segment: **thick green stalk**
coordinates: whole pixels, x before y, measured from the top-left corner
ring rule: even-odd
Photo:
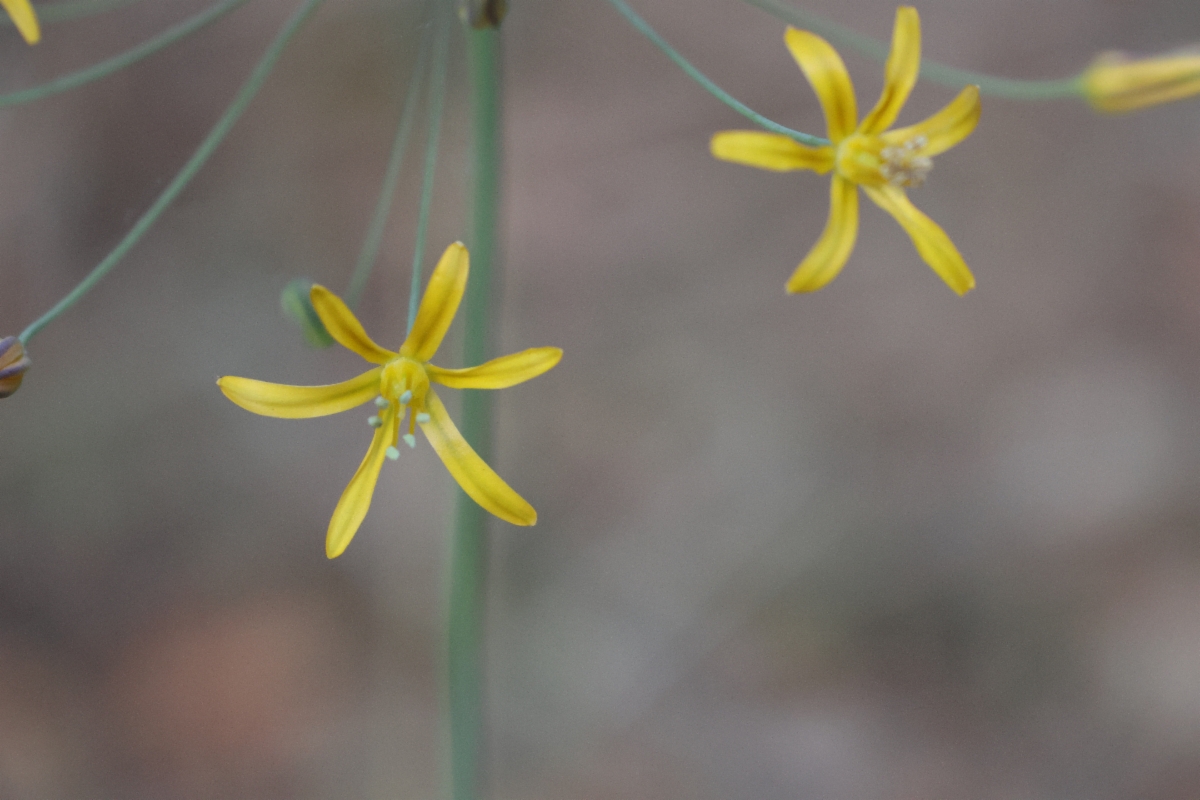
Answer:
[[[1080,95],[1080,76],[1048,80],[1024,80],[1001,78],[952,67],[926,59],[921,60],[920,78],[957,88],[972,84],[979,86],[981,93],[1016,100],[1050,100]],[[792,25],[810,30],[824,37],[835,45],[856,50],[878,61],[885,61],[889,51],[888,45],[800,8],[795,7],[779,0],[745,0],[749,3]]]
[[[809,146],[818,147],[830,145],[828,140],[788,128],[759,114],[727,93],[690,63],[661,37],[658,33],[623,0],[609,0],[610,4],[629,22],[703,88],[723,103],[767,130],[787,136]]]
[[[150,39],[122,53],[91,66],[40,85],[6,94],[0,95],[0,108],[39,100],[89,83],[106,77],[151,55],[205,27],[246,2],[248,0],[225,0]]]
[[[484,604],[488,547],[486,537],[489,514],[458,489],[451,555],[448,610],[447,661],[451,797],[455,800],[473,800],[480,794],[483,747],[483,700],[482,696]],[[464,364],[482,364],[492,353],[490,308],[496,251],[501,159],[500,92],[500,35],[497,29],[468,30],[473,140],[473,191],[471,232],[470,236],[471,272],[464,300]],[[491,404],[487,391],[463,390],[461,428],[464,437],[486,461],[491,457]]]
[[[203,166],[225,137],[266,80],[287,44],[322,0],[306,0],[286,23],[224,113],[185,165],[149,208],[111,252],[67,295],[20,334],[21,343],[26,343],[43,328],[88,293],[134,247]]]

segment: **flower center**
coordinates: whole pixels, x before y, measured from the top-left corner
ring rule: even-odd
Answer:
[[[401,406],[409,406],[423,412],[425,396],[429,387],[429,379],[422,364],[410,358],[401,356],[385,364],[380,377],[380,394],[386,399]]]
[[[399,357],[384,365],[380,378],[380,397],[375,400],[381,410],[380,415],[371,417],[368,421],[374,427],[382,426],[388,422],[392,414],[397,415],[396,440],[389,449],[389,458],[396,458],[395,445],[402,437],[410,447],[415,446],[414,432],[416,423],[428,421],[429,417],[425,409],[425,399],[429,389],[429,380],[423,364],[407,357]],[[406,412],[411,412],[406,433],[400,436],[401,423]]]
[[[920,153],[929,144],[926,136],[917,136],[899,145],[890,145],[883,148],[880,152],[881,163],[878,170],[886,181],[897,187],[913,187],[922,185],[934,165],[931,158]]]

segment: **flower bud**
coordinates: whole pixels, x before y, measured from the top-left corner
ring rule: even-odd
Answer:
[[[312,348],[326,348],[335,342],[327,331],[315,310],[310,299],[310,292],[313,282],[304,278],[297,278],[290,282],[281,293],[281,306],[286,316],[299,326],[308,346]]]
[[[1169,102],[1200,93],[1200,49],[1192,48],[1149,58],[1134,58],[1119,52],[1102,53],[1080,77],[1080,88],[1085,99],[1097,110],[1114,113],[1126,112],[1153,105]]]
[[[0,339],[0,398],[5,398],[15,393],[22,383],[23,378],[31,363],[20,340],[11,336]]]

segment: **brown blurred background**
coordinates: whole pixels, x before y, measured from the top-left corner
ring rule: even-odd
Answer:
[[[815,296],[786,297],[782,285],[825,223],[827,178],[773,174],[713,161],[706,144],[714,130],[749,126],[694,85],[601,1],[515,0],[506,27],[506,187],[497,351],[559,344],[567,357],[550,375],[498,395],[497,469],[540,510],[535,529],[494,524],[488,655],[489,778],[492,798],[1193,799],[1200,778],[1200,100],[1108,119],[1075,102],[1028,104],[988,99],[978,132],[945,156],[913,199],[954,237],[980,284],[961,300],[935,279],[893,220],[865,204],[858,247],[841,277]],[[302,33],[224,147],[161,222],[102,286],[33,341],[26,385],[0,409],[0,798],[420,798],[440,793],[439,632],[451,481],[424,441],[384,471],[370,516],[345,556],[329,563],[321,550],[327,519],[370,439],[363,410],[309,422],[262,419],[231,405],[212,383],[221,374],[318,384],[357,375],[362,362],[344,350],[309,351],[277,306],[281,287],[298,275],[344,290],[374,201],[421,27],[409,0],[330,0]],[[15,334],[75,284],[115,243],[184,163],[295,3],[255,0],[208,30],[110,79],[0,116],[0,335]],[[1106,48],[1153,52],[1200,40],[1200,6],[1191,0],[933,0],[919,5],[928,57],[1007,77],[1061,77]],[[814,96],[782,45],[783,24],[733,0],[640,0],[635,6],[718,83],[769,117],[815,134],[824,130]],[[2,35],[0,91],[29,86],[116,53],[206,6],[196,0],[148,0],[109,15],[51,26],[36,49]],[[362,319],[384,344],[402,339],[419,176],[417,136]],[[461,41],[456,44],[429,255],[464,235],[467,127]],[[894,4],[814,0],[805,6],[881,39],[889,36]],[[952,89],[921,83],[899,122],[919,120],[953,97]],[[881,87],[881,66],[845,52],[864,110]]]

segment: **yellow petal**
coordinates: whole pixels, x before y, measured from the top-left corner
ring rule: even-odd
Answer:
[[[870,135],[881,133],[893,124],[917,80],[920,64],[920,30],[919,19],[916,8],[902,6],[897,9],[891,47],[885,69],[885,82],[881,96],[875,107],[864,119],[859,128],[859,132]]]
[[[872,200],[895,218],[908,234],[921,257],[956,294],[962,295],[975,287],[975,279],[952,241],[940,227],[911,203],[902,189],[889,185],[878,187],[862,187]]]
[[[431,391],[426,396],[426,410],[431,420],[421,424],[423,431],[451,474],[466,494],[487,511],[515,525],[534,525],[537,519],[536,511],[494,472],[469,445],[455,426],[437,395]]]
[[[379,394],[381,368],[375,368],[350,380],[338,384],[318,386],[291,386],[232,376],[221,377],[217,383],[226,397],[239,406],[260,415],[284,418],[307,418],[327,415],[344,411],[367,402]]]
[[[387,413],[383,424],[376,430],[370,446],[362,462],[341,496],[332,516],[327,532],[326,547],[327,558],[333,559],[342,554],[354,536],[368,512],[378,478],[387,450],[396,441],[398,414]]]
[[[1101,54],[1081,76],[1079,86],[1085,98],[1096,110],[1113,113],[1127,112],[1152,105],[1173,101],[1200,93],[1200,51],[1195,48],[1149,58],[1137,59],[1115,52]]]
[[[830,214],[821,237],[790,278],[786,286],[788,293],[809,292],[820,289],[836,277],[848,259],[855,243],[858,226],[858,196],[855,184],[836,174],[832,181]]]
[[[881,139],[888,145],[903,145],[923,137],[925,142],[915,149],[914,154],[929,157],[935,156],[955,146],[969,135],[978,123],[981,108],[978,86],[966,86],[953,101],[929,118],[912,126],[882,133]]]
[[[521,352],[496,358],[476,367],[460,369],[443,369],[431,364],[426,365],[426,372],[431,381],[456,389],[501,389],[519,384],[545,373],[556,365],[562,357],[562,349],[553,347],[531,348]]]
[[[774,171],[811,170],[821,174],[828,172],[834,165],[834,151],[832,147],[815,148],[806,146],[783,135],[753,131],[723,131],[713,135],[711,142],[711,154],[718,159]]]
[[[32,6],[29,0],[0,0],[0,3],[8,13],[17,29],[28,44],[36,44],[41,38],[39,22]]]
[[[372,363],[382,364],[395,358],[397,354],[381,347],[370,338],[354,314],[342,300],[323,286],[313,285],[310,291],[310,298],[314,308],[331,337],[345,347]]]
[[[412,329],[400,349],[401,354],[422,362],[428,361],[435,353],[452,322],[464,293],[469,271],[469,255],[466,247],[459,241],[447,248],[431,276],[422,298]]]
[[[828,138],[835,144],[853,132],[857,123],[856,101],[852,84],[844,63],[836,51],[823,39],[812,33],[789,27],[785,35],[785,41],[793,57],[805,74],[818,97],[825,115],[828,131]]]

